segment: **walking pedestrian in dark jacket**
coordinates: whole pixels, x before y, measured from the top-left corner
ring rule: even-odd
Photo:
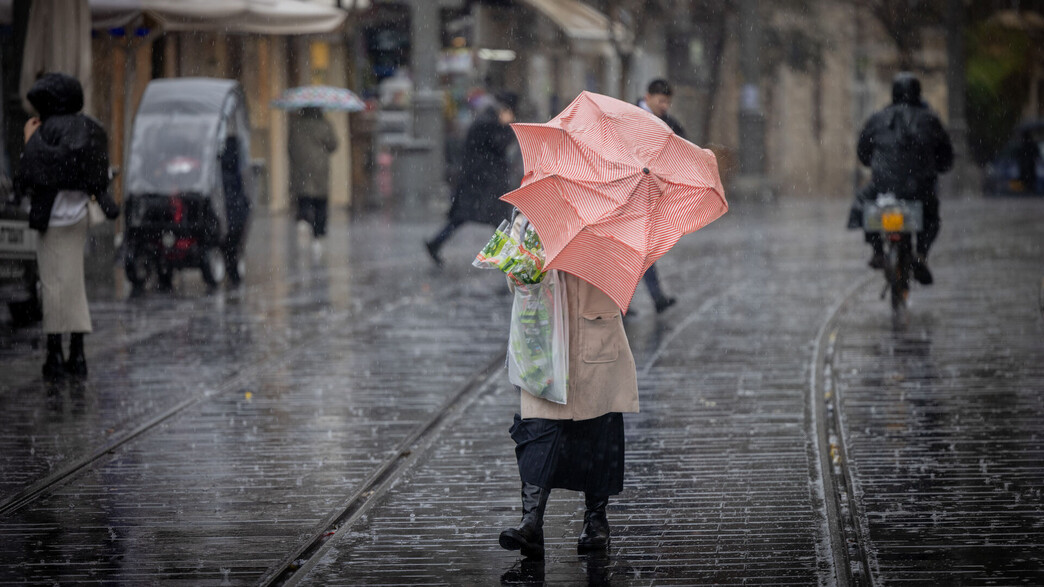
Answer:
[[[108,217],[115,218],[120,209],[108,196],[109,170],[106,132],[96,121],[80,112],[83,106],[83,92],[79,81],[65,74],[51,73],[42,76],[28,92],[27,99],[39,115],[27,121],[24,132],[26,142],[16,179],[16,189],[30,195],[30,226],[40,232],[38,247],[38,261],[43,303],[43,330],[47,335],[47,357],[43,367],[43,376],[51,378],[66,374],[86,376],[87,370],[82,337],[92,329],[84,281],[84,249],[87,237],[89,200],[94,195]],[[69,360],[63,358],[62,333],[70,333]]]
[[[917,258],[913,265],[914,278],[923,284],[931,284],[933,279],[926,263],[928,252],[940,229],[939,206],[937,194],[937,176],[951,169],[954,159],[952,144],[939,119],[922,100],[920,82],[912,73],[902,72],[893,79],[892,104],[871,116],[860,133],[857,149],[858,158],[862,164],[871,168],[872,180],[858,193],[855,208],[861,209],[863,203],[874,200],[879,193],[893,193],[901,199],[922,201],[923,207],[923,230],[917,233]],[[870,262],[872,268],[884,267],[883,246],[880,235],[867,233],[867,241],[874,247],[874,255]]]
[[[226,216],[228,229],[222,248],[225,258],[228,276],[231,284],[235,286],[240,283],[239,256],[245,238],[251,205],[244,182],[243,173],[243,164],[239,137],[230,133],[226,138],[220,157],[223,191],[225,198]]]
[[[675,134],[682,138],[687,138],[685,131],[681,124],[668,113],[672,102],[673,91],[668,81],[663,79],[655,79],[649,83],[645,96],[638,101],[638,106],[652,113],[668,125]],[[661,313],[674,304],[677,299],[668,296],[664,293],[658,277],[658,273],[654,263],[645,273],[643,280],[654,302],[657,313]]]
[[[480,113],[467,132],[460,179],[456,186],[446,224],[440,232],[425,244],[429,254],[437,265],[443,264],[439,252],[444,243],[459,227],[468,222],[489,224],[495,227],[510,216],[511,206],[498,198],[518,186],[513,184],[508,149],[517,140],[509,125],[514,121],[514,113],[517,106],[517,97],[510,93],[498,93],[497,103]]]

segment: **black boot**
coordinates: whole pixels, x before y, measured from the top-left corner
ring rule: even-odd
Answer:
[[[658,314],[662,313],[672,306],[676,303],[676,298],[672,297],[665,296],[654,301],[655,309]]]
[[[436,266],[441,268],[444,263],[439,254],[439,250],[441,246],[441,242],[435,241],[425,241],[425,247],[431,259]]]
[[[886,263],[883,244],[880,238],[878,238],[870,242],[873,248],[872,256],[868,263],[869,267],[873,269],[882,269],[885,267]]]
[[[877,233],[871,233],[867,232],[865,236],[865,241],[872,246],[873,251],[872,256],[868,263],[869,267],[876,270],[884,268],[886,264],[883,239],[881,235]]]
[[[523,483],[521,492],[523,513],[521,522],[517,527],[507,529],[500,534],[499,543],[506,550],[520,550],[523,556],[542,560],[544,552],[544,540],[542,527],[544,512],[550,491],[528,483]]]
[[[926,255],[920,254],[914,260],[912,264],[912,271],[915,280],[924,285],[931,285],[933,282],[933,277],[926,263]]]
[[[47,334],[47,353],[45,362],[42,368],[42,372],[45,379],[55,379],[65,375],[61,334]]]
[[[542,559],[524,558],[513,567],[501,575],[501,586],[510,585],[542,587],[545,585],[545,564]]]
[[[65,364],[65,371],[69,374],[76,377],[86,377],[87,373],[87,365],[84,354],[83,341],[84,333],[72,333],[70,336],[70,342],[69,357]]]
[[[578,541],[578,552],[582,553],[607,549],[610,541],[610,532],[609,525],[606,515],[606,507],[608,503],[608,496],[590,496],[585,494],[586,510],[584,516],[584,525]]]

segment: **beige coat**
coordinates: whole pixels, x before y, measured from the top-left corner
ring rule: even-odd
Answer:
[[[521,417],[528,418],[586,420],[612,412],[639,412],[635,364],[624,330],[621,313],[611,298],[592,285],[572,275],[563,273],[568,310],[569,336],[569,376],[567,390],[567,403],[563,405],[538,398],[524,391],[521,392]]]

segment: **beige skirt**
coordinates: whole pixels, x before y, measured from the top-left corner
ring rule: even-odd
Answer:
[[[38,239],[38,260],[40,279],[42,287],[43,321],[43,331],[48,334],[77,332],[88,333],[93,330],[86,296],[84,270],[84,252],[88,231],[88,219],[85,217],[74,225],[48,228]]]

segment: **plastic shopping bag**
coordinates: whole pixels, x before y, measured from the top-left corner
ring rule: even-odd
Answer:
[[[557,271],[551,270],[539,284],[519,284],[515,287],[508,346],[508,373],[510,382],[533,395],[560,404],[565,404],[567,399],[568,359],[568,329],[564,283]]]
[[[517,284],[538,284],[544,277],[544,251],[535,229],[522,217],[521,231],[512,231],[513,221],[503,221],[489,241],[478,254],[472,264],[478,268],[498,269],[506,274]]]

